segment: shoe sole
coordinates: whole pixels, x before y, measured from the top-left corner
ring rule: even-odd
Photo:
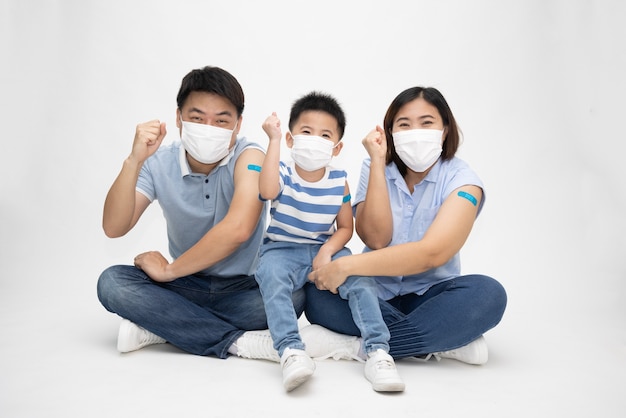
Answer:
[[[283,382],[286,391],[289,392],[295,389],[304,383],[313,375],[314,371],[312,370],[306,370],[300,374],[295,376],[291,376]]]
[[[374,390],[378,392],[403,392],[405,389],[405,384],[401,382],[395,382],[393,383],[383,383],[372,385]]]

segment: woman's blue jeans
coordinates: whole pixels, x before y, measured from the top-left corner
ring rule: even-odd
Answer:
[[[382,313],[391,334],[390,345],[390,354],[395,358],[421,356],[457,348],[468,344],[499,323],[503,315],[507,301],[507,295],[501,284],[492,278],[481,275],[465,275],[433,286],[423,295],[411,294],[400,296],[387,301],[379,300]],[[305,287],[306,295],[305,315],[310,322],[343,334],[360,336],[359,330],[352,320],[348,303],[337,295],[316,289],[314,285],[309,284]]]
[[[200,355],[211,355],[223,358],[227,357],[228,348],[247,330],[268,329],[263,301],[257,284],[253,276],[217,277],[194,275],[183,277],[168,283],[160,283],[153,281],[141,270],[133,266],[119,265],[110,267],[103,272],[99,278],[97,288],[99,300],[107,310],[129,320],[166,340],[170,343],[187,352]],[[294,293],[292,299],[297,315],[301,314],[304,308],[304,290]]]

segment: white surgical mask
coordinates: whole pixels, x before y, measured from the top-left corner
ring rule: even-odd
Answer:
[[[412,129],[414,130],[399,131],[392,134],[396,151],[401,160],[412,170],[420,173],[425,171],[435,163],[442,153],[443,130],[427,129]]]
[[[323,138],[319,136],[307,135],[293,135],[293,145],[291,149],[291,157],[298,166],[307,171],[314,171],[325,167],[329,165],[332,158],[333,150],[335,146],[332,141]]]
[[[234,130],[226,129],[205,124],[181,121],[182,125],[181,141],[186,151],[196,160],[205,164],[212,164],[222,159],[228,155],[232,135]]]

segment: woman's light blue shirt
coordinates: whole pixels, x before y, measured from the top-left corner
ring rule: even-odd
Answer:
[[[482,181],[463,160],[455,157],[450,160],[444,161],[438,160],[423,180],[414,187],[414,193],[410,193],[407,185],[394,162],[386,166],[385,173],[393,219],[393,235],[389,246],[421,240],[437,214],[444,200],[456,189],[465,185],[473,185],[483,188]],[[379,297],[385,300],[401,295],[412,293],[422,294],[435,284],[460,276],[460,257],[458,252],[444,265],[415,275],[407,276],[381,276],[377,278]],[[353,204],[353,210],[356,214],[356,205],[365,200],[370,168],[370,158],[363,160],[358,188]],[[485,199],[483,190],[483,196],[478,210],[479,214]],[[372,251],[367,246],[362,252]]]

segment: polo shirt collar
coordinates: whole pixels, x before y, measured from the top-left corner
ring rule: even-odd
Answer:
[[[184,177],[188,175],[192,174],[189,165],[188,161],[186,157],[186,152],[184,146],[180,142],[179,149],[179,160],[181,171],[181,177]],[[220,167],[226,165],[234,155],[235,148],[236,143],[230,150],[228,155],[221,160],[217,167]]]

